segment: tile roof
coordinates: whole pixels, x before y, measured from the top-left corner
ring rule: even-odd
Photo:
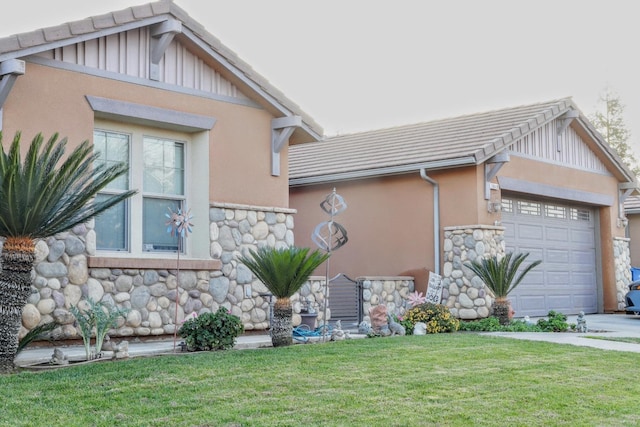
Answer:
[[[0,38],[0,62],[8,59],[19,58],[51,49],[57,47],[73,44],[81,40],[91,39],[93,35],[97,37],[108,33],[112,34],[139,26],[150,25],[149,20],[156,18],[156,22],[161,22],[166,16],[172,16],[179,21],[195,35],[236,68],[245,76],[275,100],[294,114],[302,117],[303,121],[311,130],[319,135],[323,134],[322,128],[307,114],[297,105],[272,85],[232,51],[225,46],[202,26],[171,0],[161,0],[156,2],[130,7],[125,9],[55,26]]]
[[[290,160],[289,173],[291,185],[302,185],[320,182],[414,171],[424,167],[434,169],[475,164],[480,164],[518,139],[570,110],[578,110],[569,97],[551,101],[421,123],[332,137],[322,141],[290,147]],[[598,134],[581,114],[582,123]],[[617,158],[607,145],[605,149],[612,157]]]

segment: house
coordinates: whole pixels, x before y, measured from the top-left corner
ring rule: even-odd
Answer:
[[[625,236],[624,199],[637,188],[635,177],[569,98],[428,122],[333,137],[316,143],[290,147],[290,206],[297,210],[296,244],[310,245],[313,228],[327,217],[317,206],[334,188],[349,206],[337,219],[348,232],[349,242],[331,257],[331,271],[353,277],[368,275],[410,275],[416,277],[416,290],[425,292],[427,270],[442,275],[443,300],[460,319],[484,318],[490,314],[491,295],[463,264],[469,260],[510,251],[529,252],[529,259],[543,261],[510,296],[517,316],[543,316],[553,309],[567,314],[623,311],[629,276],[629,241]]]
[[[173,2],[164,0],[0,39],[0,127],[6,144],[20,130],[26,144],[40,131],[47,138],[57,132],[72,145],[91,139],[102,162],[128,162],[130,175],[105,189],[105,195],[131,188],[140,190],[135,197],[86,224],[38,244],[34,291],[23,312],[23,333],[37,325],[54,319],[63,325],[58,332],[64,337],[78,337],[69,308],[88,297],[130,308],[127,319],[117,327],[117,336],[173,334],[174,320],[192,312],[214,311],[223,306],[241,318],[247,331],[268,327],[268,303],[264,288],[236,258],[248,249],[264,245],[280,247],[293,245],[293,209],[289,208],[288,181],[288,144],[318,141],[323,131],[319,125]],[[194,232],[182,241],[171,237],[165,226],[167,208],[190,210]],[[179,278],[176,252],[180,251]]]

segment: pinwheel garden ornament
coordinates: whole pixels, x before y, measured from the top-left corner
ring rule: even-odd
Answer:
[[[171,211],[173,210],[168,206],[168,213],[164,214],[167,218],[165,224],[167,227],[167,232],[171,234],[172,237],[178,237],[177,265],[176,280],[176,293],[175,308],[174,331],[174,353],[176,350],[176,344],[178,325],[178,307],[180,298],[179,291],[180,256],[182,239],[187,237],[188,233],[192,233],[193,224],[191,222],[192,218],[191,211],[178,208],[177,212]]]

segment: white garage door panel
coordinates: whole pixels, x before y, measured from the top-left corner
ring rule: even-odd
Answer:
[[[582,243],[590,247],[594,246],[594,234],[589,232],[588,230],[577,230],[573,229],[575,230],[571,230],[571,241],[574,243]]]
[[[526,252],[530,253],[528,260],[541,259],[543,262],[528,274],[523,281],[509,296],[518,317],[528,316],[546,316],[549,310],[555,310],[567,314],[576,314],[580,311],[587,313],[597,313],[597,300],[595,234],[595,212],[583,207],[511,198],[505,198],[503,202],[502,223],[505,228],[505,240],[508,251]]]
[[[569,312],[572,308],[573,304],[573,300],[571,295],[565,295],[555,295],[548,298],[548,309],[546,314],[548,314],[548,310],[553,310],[565,313]]]
[[[544,296],[536,296],[528,295],[530,296],[516,297],[510,298],[514,308],[516,305],[529,307],[532,310],[545,310],[547,306],[547,303]],[[516,310],[515,316],[520,317],[525,316]],[[519,304],[513,304],[517,302]]]
[[[570,281],[570,276],[568,272],[561,272],[547,271],[546,277],[548,285],[552,285],[561,286],[566,284]]]
[[[569,262],[569,254],[566,250],[548,249],[545,252],[546,258],[552,262],[559,263],[565,263],[565,264]],[[535,259],[543,259],[537,253]],[[532,252],[529,258],[534,259],[534,255]]]
[[[525,239],[531,241],[536,241],[534,240],[543,241],[543,228],[538,225],[532,225],[522,224],[517,227],[517,237],[520,239]]]
[[[571,252],[571,262],[573,265],[593,266],[595,258],[595,250],[583,251],[576,250]]]
[[[569,238],[568,230],[556,227],[547,226],[546,229],[546,237],[547,241],[567,242]]]

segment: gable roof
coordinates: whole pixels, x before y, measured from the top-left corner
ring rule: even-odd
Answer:
[[[493,156],[506,149],[517,140],[570,111],[578,111],[576,119],[602,150],[604,155],[613,163],[625,180],[635,182],[633,174],[573,103],[570,97],[556,100],[439,120],[332,137],[319,142],[290,147],[290,186],[412,172],[424,168],[432,170],[481,164]]]
[[[158,1],[55,26],[0,38],[0,63],[7,60],[23,58],[53,49],[74,44],[80,42],[166,21],[172,18],[181,22],[183,31],[177,37],[211,49],[210,53],[216,56],[212,59],[231,72],[231,78],[246,91],[257,95],[259,104],[271,111],[277,116],[287,116],[294,115],[302,117],[302,129],[315,140],[320,139],[323,132],[322,128],[296,104],[273,86],[250,66],[224,45],[171,0]]]

